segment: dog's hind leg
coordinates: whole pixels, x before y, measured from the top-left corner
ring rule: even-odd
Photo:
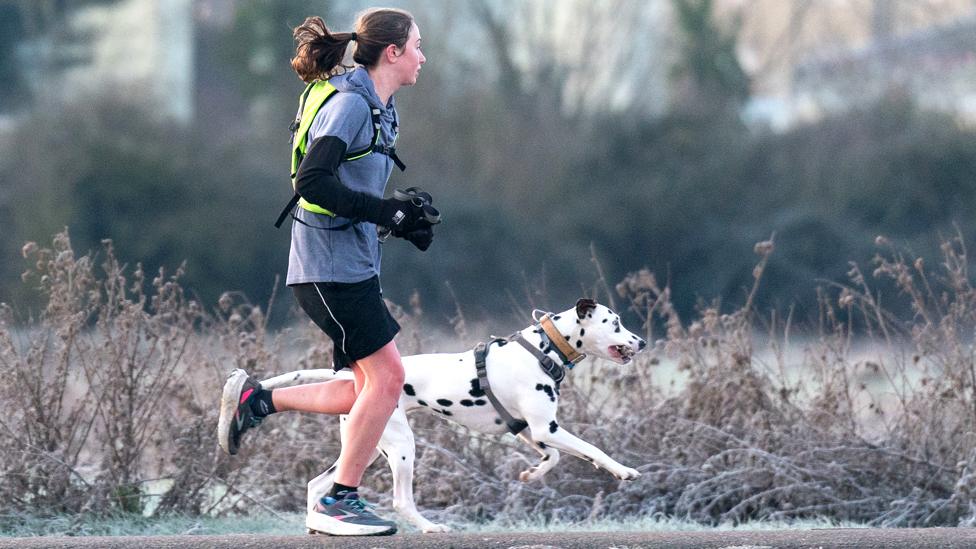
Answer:
[[[324,472],[310,481],[309,480],[307,491],[307,513],[312,513],[317,502],[330,491],[334,483],[334,477],[338,462],[335,462]]]
[[[451,531],[449,527],[429,521],[420,514],[415,505],[412,486],[413,480],[415,456],[415,440],[402,406],[395,410],[388,423],[379,443],[379,448],[390,464],[393,476],[394,506],[397,512],[424,533],[446,532]]]
[[[548,446],[544,443],[535,441],[523,431],[517,437],[542,455],[542,459],[539,464],[521,472],[518,479],[523,482],[527,482],[540,479],[558,463],[560,455],[558,450]]]

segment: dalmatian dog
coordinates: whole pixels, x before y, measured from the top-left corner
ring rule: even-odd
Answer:
[[[500,435],[510,431],[481,387],[477,377],[474,350],[460,353],[426,354],[402,357],[406,381],[398,404],[370,461],[383,454],[393,472],[394,507],[399,514],[424,533],[449,531],[449,527],[429,521],[420,514],[414,502],[412,485],[415,455],[414,436],[407,420],[407,412],[424,410],[482,433]],[[638,471],[617,462],[600,449],[573,435],[557,422],[558,385],[540,366],[540,359],[518,343],[501,340],[489,346],[485,363],[489,387],[500,404],[512,417],[528,424],[517,436],[541,455],[541,462],[520,474],[519,479],[526,482],[540,479],[557,464],[561,451],[585,460],[622,480],[633,480],[641,475]],[[645,341],[622,326],[619,315],[589,299],[580,299],[574,308],[548,317],[558,333],[577,352],[623,364],[629,363],[634,355],[645,347]],[[352,377],[351,372],[324,369],[296,371],[261,381],[262,387],[269,389],[306,381],[322,381]],[[561,359],[539,323],[519,331],[525,341],[561,364]],[[312,514],[315,503],[332,488],[336,464],[308,483],[308,513]],[[340,416],[340,437],[344,444],[346,439],[346,416]]]

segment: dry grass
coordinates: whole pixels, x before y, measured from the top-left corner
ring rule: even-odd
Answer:
[[[647,270],[631,274],[612,289],[599,270],[595,293],[610,302],[610,291],[639,317],[654,347],[624,369],[600,363],[572,372],[562,392],[561,423],[644,475],[625,484],[569,456],[541,482],[522,484],[515,479],[537,456],[510,438],[487,438],[420,413],[412,418],[418,441],[417,500],[430,518],[449,522],[542,520],[584,522],[606,519],[670,517],[710,524],[771,520],[817,519],[894,526],[971,525],[974,521],[976,393],[973,334],[976,323],[976,292],[970,283],[966,250],[959,236],[945,241],[941,262],[932,269],[882,239],[871,277],[852,264],[848,283],[820,289],[820,321],[805,344],[794,343],[792,319],[759,315],[752,305],[774,242],[758,243],[755,283],[743,308],[727,313],[705,305],[690,322],[679,318],[664,287]],[[329,364],[329,343],[304,318],[278,333],[269,333],[263,309],[229,293],[210,311],[184,294],[178,272],[150,277],[138,266],[130,273],[115,260],[109,241],[99,253],[76,257],[65,232],[47,249],[29,243],[23,251],[31,266],[24,278],[44,296],[44,308],[32,318],[0,308],[1,433],[8,442],[0,448],[0,527],[23,516],[67,513],[218,514],[294,512],[303,509],[305,484],[336,457],[339,449],[335,419],[288,413],[270,419],[234,459],[221,454],[215,443],[216,403],[225,372],[236,366],[261,375]],[[400,341],[412,353],[432,348],[418,300],[394,310],[405,329]],[[383,466],[375,466],[364,483],[372,498],[387,504],[391,477]],[[879,288],[890,283],[910,308],[909,318],[898,318],[881,305]],[[655,377],[655,364],[675,362],[686,382],[670,392]],[[453,326],[465,342],[471,327],[459,310]],[[855,343],[877,350],[869,360],[854,351]]]

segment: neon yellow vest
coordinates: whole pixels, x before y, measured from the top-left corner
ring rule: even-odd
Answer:
[[[308,132],[315,117],[324,104],[337,93],[337,89],[327,80],[316,80],[307,86],[300,99],[299,107],[300,117],[292,126],[293,130],[291,162],[291,178],[293,191],[296,187],[296,179],[298,168],[306,153],[308,145]],[[372,153],[379,139],[380,131],[379,113],[378,109],[371,109],[374,134],[371,144],[365,149],[348,153],[344,156],[344,161],[350,161],[362,158]],[[328,215],[335,218],[335,214],[326,209],[300,198],[298,202],[299,206],[310,212]]]

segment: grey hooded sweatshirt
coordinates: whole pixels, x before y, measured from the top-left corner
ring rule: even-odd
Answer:
[[[338,227],[350,221],[346,218],[313,213],[298,207],[293,214],[304,223],[292,222],[292,236],[286,285],[314,282],[334,282],[351,283],[365,280],[380,274],[381,249],[375,225],[363,220],[344,230],[321,230],[313,227]],[[397,117],[394,98],[383,106],[365,68],[358,68],[329,80],[339,91],[325,103],[312,122],[307,139],[308,144],[325,135],[337,137],[347,144],[347,152],[362,150],[371,145],[373,136],[371,108],[380,109],[381,128],[378,141],[380,145],[393,146],[395,139],[394,127]],[[394,164],[389,156],[374,152],[362,158],[342,162],[337,169],[338,179],[348,188],[382,198]]]

